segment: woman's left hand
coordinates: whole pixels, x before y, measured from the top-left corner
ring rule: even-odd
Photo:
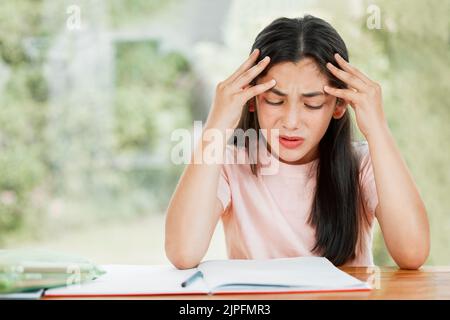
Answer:
[[[347,103],[351,105],[355,112],[358,127],[366,138],[381,128],[388,128],[383,109],[382,94],[381,86],[377,83],[371,80],[359,70],[351,65],[338,54],[335,54],[335,58],[341,69],[328,62],[327,67],[331,73],[348,85],[349,89],[340,89],[327,86],[324,87],[325,92],[334,96],[342,99]]]

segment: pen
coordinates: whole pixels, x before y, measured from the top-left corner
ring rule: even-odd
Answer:
[[[199,270],[187,279],[180,284],[182,285],[180,286],[185,287],[189,285],[195,281],[195,280],[199,278],[203,278],[203,273]]]

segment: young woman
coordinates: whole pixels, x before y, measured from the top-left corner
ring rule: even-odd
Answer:
[[[195,267],[204,257],[219,218],[223,222],[229,259],[277,258],[314,255],[326,257],[336,265],[373,266],[372,243],[374,220],[378,219],[388,251],[400,268],[418,269],[425,261],[429,253],[430,240],[426,209],[413,180],[388,128],[384,113],[380,86],[348,62],[348,54],[344,41],[330,24],[312,15],[296,19],[278,18],[259,33],[252,47],[252,54],[232,75],[218,84],[214,100],[204,130],[219,130],[230,143],[222,148],[227,159],[244,154],[249,159],[249,143],[239,144],[236,139],[231,139],[227,129],[261,130],[269,152],[255,163],[237,164],[192,163],[187,166],[174,193],[167,211],[165,247],[167,257],[179,269]],[[357,125],[367,141],[353,142],[348,104],[354,109]],[[262,162],[277,164],[275,173],[261,175]],[[204,152],[210,141],[203,134],[203,139],[194,152],[193,157]]]

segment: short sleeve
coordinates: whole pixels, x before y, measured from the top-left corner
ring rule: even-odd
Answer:
[[[219,177],[217,193],[217,197],[221,202],[225,212],[225,210],[228,206],[231,200],[231,194],[229,180],[225,170],[225,165],[222,165]]]
[[[361,152],[360,154],[361,158],[360,173],[361,184],[362,190],[362,196],[367,213],[371,215],[375,215],[375,210],[378,203],[378,196],[376,187],[375,180],[369,148],[367,142],[360,142],[360,148]]]

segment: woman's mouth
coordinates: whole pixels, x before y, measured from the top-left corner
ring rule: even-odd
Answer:
[[[282,146],[289,149],[293,149],[298,147],[303,143],[304,139],[300,137],[296,136],[292,136],[280,135],[279,137],[279,141]]]

